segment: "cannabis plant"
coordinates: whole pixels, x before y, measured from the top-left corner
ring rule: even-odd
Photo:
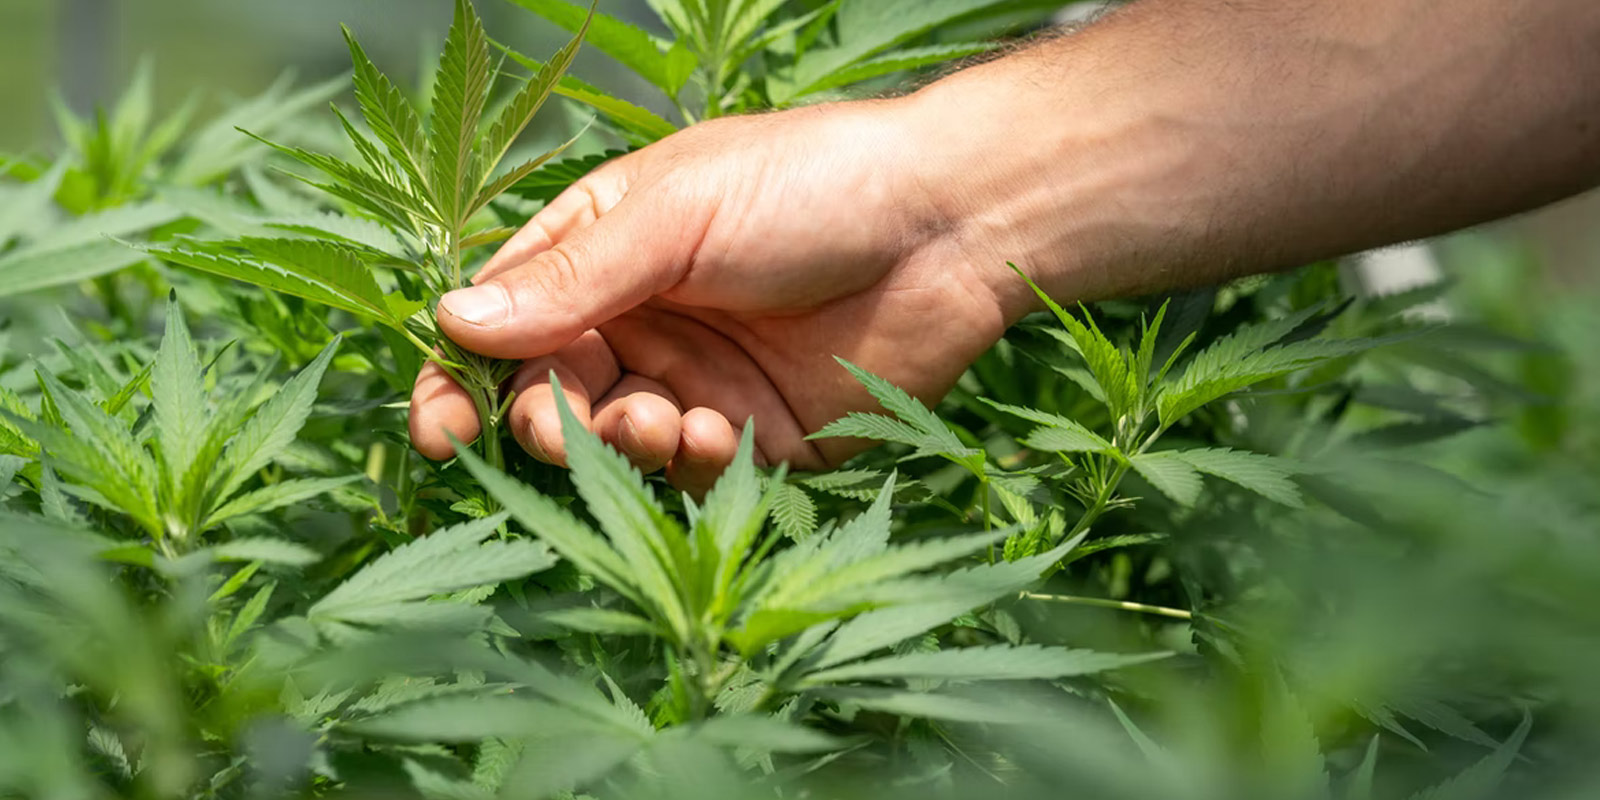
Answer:
[[[511,230],[482,224],[479,215],[501,193],[563,150],[561,146],[502,172],[498,166],[547,99],[578,51],[584,28],[506,101],[488,124],[482,124],[497,76],[482,23],[468,0],[459,0],[434,82],[435,95],[424,126],[422,114],[389,78],[375,67],[352,34],[345,32],[354,67],[355,94],[370,135],[333,109],[362,163],[273,143],[273,148],[321,174],[303,180],[381,224],[390,235],[379,240],[349,236],[337,222],[280,227],[275,233],[221,240],[192,238],[151,251],[176,263],[316,301],[383,325],[430,360],[441,365],[473,397],[482,425],[482,446],[490,463],[503,464],[498,427],[506,407],[500,388],[516,365],[467,352],[440,334],[430,301],[465,284],[470,275],[468,252],[506,238]]]
[[[998,541],[1005,532],[973,534],[890,546],[891,476],[871,509],[835,529],[774,553],[780,534],[764,529],[769,507],[781,484],[781,474],[764,483],[753,465],[753,437],[747,428],[735,460],[700,506],[690,505],[686,525],[664,511],[635,468],[584,428],[559,399],[574,484],[605,535],[572,516],[561,505],[463,453],[471,471],[524,527],[626,602],[632,610],[598,607],[554,611],[546,620],[593,633],[650,635],[670,645],[673,696],[679,720],[703,719],[741,671],[746,672],[740,688],[748,696],[753,682],[770,688],[735,705],[755,709],[796,690],[922,678],[956,681],[1062,677],[1140,662],[1151,656],[1121,656],[1057,649],[995,647],[875,659],[866,657],[946,623],[975,607],[1022,589],[1078,542],[1067,542],[1040,558],[931,575],[919,574],[957,561]],[[890,707],[906,698],[890,690],[855,688],[836,692],[865,707]],[[923,713],[938,717],[940,705],[923,697]]]

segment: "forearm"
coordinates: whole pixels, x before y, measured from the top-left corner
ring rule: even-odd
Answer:
[[[922,163],[939,166],[920,177],[965,258],[1017,262],[1061,297],[1086,299],[1210,282],[1450,230],[1546,203],[1600,183],[1600,5],[1588,0],[1362,0],[1358,2],[1143,0],[1084,31],[948,77],[909,99],[908,109],[939,135]],[[1032,307],[1027,295],[1001,288],[1011,317]]]

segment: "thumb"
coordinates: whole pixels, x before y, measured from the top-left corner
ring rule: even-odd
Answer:
[[[682,208],[666,213],[656,212],[650,199],[633,194],[586,226],[578,229],[522,265],[503,270],[482,284],[446,293],[440,300],[437,317],[441,330],[461,347],[487,356],[506,359],[530,358],[551,353],[583,334],[680,282],[700,236],[689,231],[706,227],[685,224],[684,216],[699,216]]]

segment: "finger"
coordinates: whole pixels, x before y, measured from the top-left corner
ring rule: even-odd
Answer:
[[[653,472],[664,467],[676,452],[680,441],[682,413],[676,399],[664,385],[643,376],[628,374],[594,407],[593,428],[598,435],[623,453],[643,472]]]
[[[602,329],[608,341],[620,355],[627,373],[647,376],[670,388],[683,406],[712,408],[728,420],[743,422],[754,417],[757,448],[766,455],[804,470],[822,465],[821,455],[810,442],[780,390],[747,350],[726,336],[685,315],[648,306],[610,322]]]
[[[526,358],[550,353],[587,331],[677,284],[687,270],[689,257],[703,234],[706,223],[686,220],[680,203],[664,203],[630,196],[605,215],[519,266],[506,269],[482,284],[448,293],[440,301],[438,318],[441,329],[454,341],[472,351],[497,358]]]
[[[684,413],[678,450],[667,466],[666,476],[672,485],[698,498],[708,492],[737,453],[738,436],[734,428],[722,414],[705,407],[696,407]]]
[[[521,366],[510,381],[510,390],[516,393],[508,415],[508,424],[515,439],[533,458],[553,464],[566,465],[566,454],[560,417],[549,375],[553,372],[561,380],[563,396],[578,421],[587,428],[591,426],[591,399],[609,390],[621,376],[616,360],[600,333],[590,331],[552,355],[529,360]]]
[[[469,444],[480,434],[480,424],[475,406],[469,394],[459,386],[439,364],[430,362],[422,366],[414,386],[408,418],[410,436],[415,448],[428,459],[441,460],[451,457],[456,453],[450,437]]]
[[[589,225],[620,202],[626,190],[625,173],[613,167],[619,162],[613,162],[566,189],[531,218],[528,223],[501,247],[472,279],[473,284],[482,283],[511,268],[524,264],[569,236],[575,231]]]

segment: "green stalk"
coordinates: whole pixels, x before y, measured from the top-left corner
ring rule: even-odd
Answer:
[[[1022,591],[1018,598],[1081,605],[1150,614],[1189,621],[1193,619],[1193,613],[1185,610],[1151,605],[1128,601],[1122,601],[1089,597],[1066,595],[1053,595]]]

